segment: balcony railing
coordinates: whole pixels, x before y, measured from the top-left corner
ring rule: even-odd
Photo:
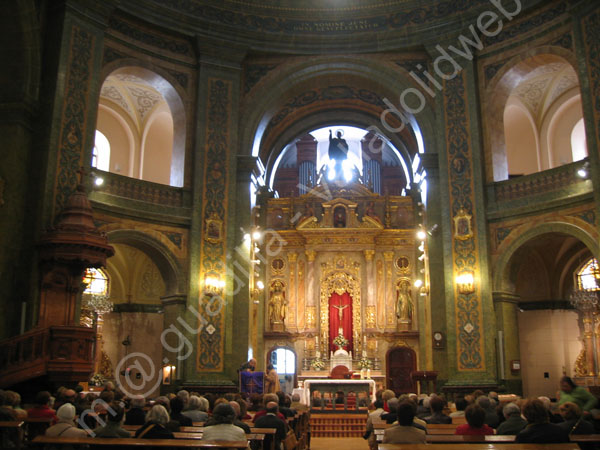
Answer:
[[[585,160],[583,160],[555,168],[505,181],[497,182],[492,185],[493,193],[493,197],[496,202],[504,202],[521,199],[535,195],[551,193],[567,188],[575,187],[582,184],[584,180],[577,175],[577,170],[581,168],[585,164]]]
[[[111,173],[99,171],[94,168],[94,176],[103,178],[103,184],[97,190],[103,193],[138,201],[160,205],[175,207],[184,207],[184,189],[146,181]]]

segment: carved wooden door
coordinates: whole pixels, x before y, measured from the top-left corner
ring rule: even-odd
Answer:
[[[393,390],[396,394],[416,392],[410,376],[411,372],[416,370],[416,355],[414,351],[407,347],[396,347],[388,352],[387,359],[387,388]]]

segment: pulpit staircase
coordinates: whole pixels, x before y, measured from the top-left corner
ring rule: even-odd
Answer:
[[[365,409],[365,414],[338,414],[334,413],[320,414],[315,412],[311,413],[310,421],[311,437],[362,437],[364,433],[367,419],[367,412]]]

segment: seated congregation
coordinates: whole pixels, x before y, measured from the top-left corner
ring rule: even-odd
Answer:
[[[376,450],[379,444],[415,444],[436,443],[495,442],[538,443],[542,444],[578,442],[582,448],[595,448],[600,432],[600,412],[597,398],[587,390],[574,384],[570,377],[562,377],[560,390],[555,401],[545,397],[523,399],[513,395],[499,395],[493,392],[478,391],[456,398],[454,402],[447,402],[443,395],[409,394],[397,398],[391,390],[377,392],[377,399],[370,409],[364,437],[372,450]]]
[[[49,448],[72,448],[87,442],[93,446],[104,444],[103,438],[120,439],[105,442],[120,448],[128,448],[129,443],[140,440],[171,440],[172,448],[189,446],[218,448],[287,449],[284,443],[294,442],[294,448],[300,450],[305,448],[308,419],[302,417],[308,409],[282,392],[261,395],[240,393],[228,393],[223,395],[191,393],[185,390],[151,399],[140,396],[127,397],[109,381],[101,392],[84,392],[80,385],[75,389],[59,388],[54,395],[47,391],[38,392],[31,405],[21,405],[21,396],[13,391],[0,391],[0,429],[2,433],[2,448],[42,448],[35,444],[45,445]],[[41,429],[34,430],[33,424],[44,424]]]

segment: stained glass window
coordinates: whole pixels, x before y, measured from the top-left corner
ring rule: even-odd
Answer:
[[[600,286],[598,285],[598,281],[600,281],[600,268],[598,262],[595,258],[591,258],[587,263],[583,265],[579,272],[577,274],[577,281],[578,289],[581,290],[595,291],[600,290]]]
[[[87,268],[83,280],[83,281],[87,286],[83,294],[108,295],[108,288],[109,284],[107,275],[101,269]]]

